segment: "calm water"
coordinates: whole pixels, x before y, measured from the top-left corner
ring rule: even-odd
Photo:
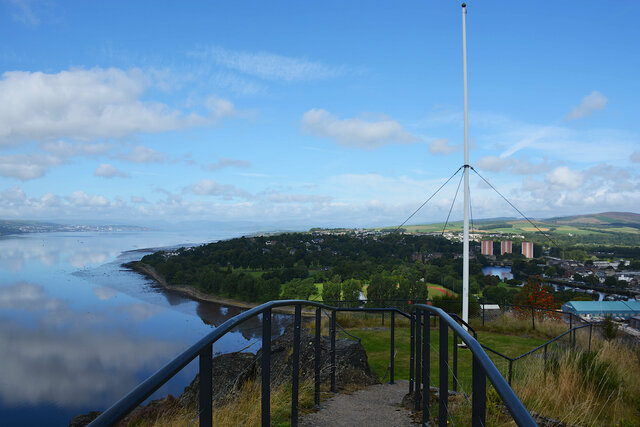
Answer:
[[[150,251],[143,248],[199,243],[241,235],[233,232],[186,235],[182,233],[141,232],[137,233],[59,233],[0,237],[0,425],[66,425],[73,416],[93,410],[103,410],[214,327],[240,311],[211,303],[199,303],[160,289],[153,283],[137,274],[120,268],[120,264],[141,257]],[[235,351],[251,345],[252,350],[259,348],[260,325],[256,321],[226,336],[214,346],[215,353]],[[168,394],[179,395],[197,372],[197,360],[156,393],[155,397]],[[274,323],[274,329],[281,329],[289,319],[280,315]]]
[[[490,275],[494,275],[499,277],[503,281],[513,279],[513,275],[511,271],[511,267],[492,266],[482,267],[482,271],[485,276]]]

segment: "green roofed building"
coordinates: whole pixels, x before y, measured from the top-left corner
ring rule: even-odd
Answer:
[[[627,320],[634,316],[640,315],[640,301],[570,301],[562,305],[562,312],[572,313],[587,319],[598,317],[602,318],[606,317],[617,318],[621,318]]]

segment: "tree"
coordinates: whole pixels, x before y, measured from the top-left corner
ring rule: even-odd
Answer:
[[[323,286],[322,297],[324,301],[341,301],[341,284],[331,281],[326,281]]]
[[[342,286],[342,297],[344,301],[358,301],[360,298],[360,294],[362,287],[362,283],[358,280],[354,279],[350,279],[343,282],[341,286]],[[350,305],[357,305],[357,303],[353,303]]]
[[[551,292],[540,278],[536,276],[528,279],[526,283],[514,299],[515,304],[521,306],[527,306],[537,308],[535,311],[540,318],[557,318],[560,316],[554,312],[559,307]],[[517,308],[522,316],[528,317],[531,309],[527,307]]]

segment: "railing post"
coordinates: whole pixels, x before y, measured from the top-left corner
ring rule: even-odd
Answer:
[[[298,423],[298,403],[299,381],[299,364],[300,342],[301,312],[301,305],[297,304],[295,307],[294,320],[293,343],[292,366],[292,389],[291,424],[292,427],[296,427]]]
[[[457,391],[457,375],[458,353],[458,337],[455,331],[453,331],[453,362],[452,389],[453,391]]]
[[[481,367],[475,356],[473,356],[472,369],[472,427],[485,427],[486,401],[486,378],[485,373]]]
[[[394,384],[394,364],[395,342],[395,312],[393,311],[391,312],[390,329],[390,384]]]
[[[271,309],[267,308],[262,314],[262,364],[261,362],[262,380],[261,389],[262,399],[261,403],[262,409],[262,427],[270,427],[270,367],[271,345]]]
[[[410,364],[409,371],[410,369],[409,376],[409,393],[412,393],[414,390],[414,378],[415,368],[414,364],[415,356],[415,318],[414,313],[411,313],[410,320]]]
[[[316,406],[320,406],[320,382],[321,360],[321,309],[319,306],[316,310],[315,323],[315,358],[314,393],[314,402]]]
[[[210,344],[205,346],[199,354],[199,382],[199,425],[203,427],[212,427],[212,344]]]
[[[532,327],[534,331],[535,329],[535,316],[534,307],[531,307],[532,321]]]
[[[512,372],[513,360],[511,359],[509,359],[508,376],[508,382],[509,386],[511,386],[512,376]]]
[[[544,378],[546,381],[547,367],[547,346],[545,343],[544,350]]]
[[[331,347],[330,351],[331,363],[331,392],[336,393],[336,311],[334,310],[331,316],[330,337]]]
[[[588,348],[589,353],[590,351],[592,335],[592,328],[593,324],[591,322],[589,325],[589,335]]]
[[[429,423],[430,415],[429,411],[430,395],[430,312],[425,310],[424,313],[424,324],[422,346],[423,364],[422,371],[423,393],[422,399],[423,425],[427,425]]]
[[[571,313],[569,313],[569,329],[572,329],[572,324],[573,314]]]
[[[424,326],[422,322],[422,310],[418,309],[416,311],[416,362],[415,401],[415,409],[416,411],[420,410],[421,395],[422,381],[422,342],[423,328]]]
[[[482,325],[484,328],[485,324],[485,308],[486,302],[482,304]]]
[[[439,333],[439,383],[439,423],[440,427],[446,427],[448,420],[447,414],[448,410],[448,360],[448,327],[447,323],[441,320],[440,322]]]

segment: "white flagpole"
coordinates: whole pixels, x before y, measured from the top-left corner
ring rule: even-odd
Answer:
[[[463,49],[463,70],[464,92],[464,216],[463,239],[463,298],[462,317],[464,321],[468,323],[469,289],[469,155],[468,132],[468,109],[467,86],[467,60],[466,37],[466,4],[462,3],[462,10]]]

